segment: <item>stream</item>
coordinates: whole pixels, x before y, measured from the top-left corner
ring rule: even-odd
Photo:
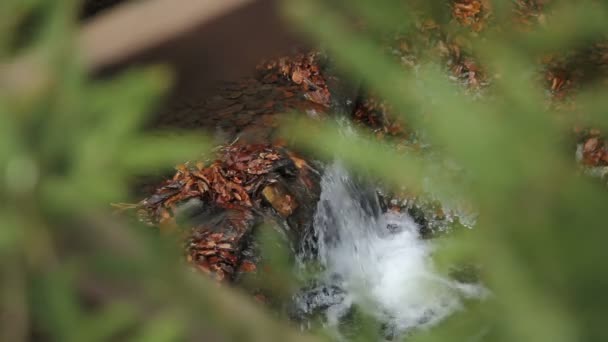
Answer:
[[[355,310],[362,310],[382,325],[382,334],[388,339],[405,335],[415,329],[425,329],[438,323],[454,312],[463,309],[463,298],[482,298],[486,291],[481,285],[467,284],[439,275],[434,269],[431,256],[437,246],[432,239],[422,239],[418,226],[409,215],[400,213],[382,213],[374,188],[356,180],[337,162],[326,169],[321,181],[321,194],[314,220],[314,234],[315,248],[300,251],[300,258],[314,259],[320,264],[322,271],[316,276],[315,287],[299,294],[295,298],[296,311],[301,315],[320,315],[324,325],[337,333],[337,337],[343,337],[340,332]]]

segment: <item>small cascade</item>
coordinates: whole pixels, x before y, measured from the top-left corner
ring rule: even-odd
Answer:
[[[382,213],[375,190],[356,181],[338,162],[326,169],[321,182],[322,191],[314,219],[314,234],[315,248],[300,252],[302,259],[317,260],[323,270],[317,278],[318,286],[295,297],[296,308],[302,314],[311,314],[316,310],[324,314],[326,324],[338,328],[343,320],[355,307],[364,311],[383,324],[387,336],[401,335],[415,329],[433,326],[454,312],[463,308],[462,300],[466,297],[481,297],[484,291],[483,287],[472,284],[464,284],[440,275],[434,270],[431,255],[435,246],[433,241],[421,238],[418,226],[409,215],[398,213]]]

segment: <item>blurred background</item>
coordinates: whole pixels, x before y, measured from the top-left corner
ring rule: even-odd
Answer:
[[[601,1],[517,0],[366,1],[224,0],[95,0],[85,1],[3,0],[0,4],[0,297],[0,341],[183,341],[356,340],[367,341],[605,341],[608,277],[605,248],[608,153],[605,137],[608,52],[608,6]]]

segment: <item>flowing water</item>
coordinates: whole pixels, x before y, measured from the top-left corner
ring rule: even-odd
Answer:
[[[354,307],[361,308],[384,324],[385,335],[390,336],[405,334],[413,329],[430,327],[454,312],[463,308],[462,299],[466,297],[480,297],[484,291],[481,286],[461,283],[439,275],[433,268],[431,255],[435,247],[433,241],[422,239],[417,224],[406,214],[382,213],[374,190],[357,181],[337,163],[326,169],[321,183],[322,191],[314,221],[314,236],[317,250],[301,252],[311,258],[312,253],[323,269],[317,280],[317,287],[295,299],[300,311],[308,314],[318,308],[324,316],[326,325],[338,328]]]

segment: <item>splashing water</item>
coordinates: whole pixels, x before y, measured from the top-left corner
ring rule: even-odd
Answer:
[[[314,296],[316,301],[326,301],[326,315],[328,326],[337,325],[353,305],[362,307],[397,334],[405,333],[413,329],[430,327],[462,307],[462,297],[480,297],[483,291],[480,286],[460,283],[434,273],[431,257],[433,242],[419,238],[419,228],[407,214],[382,213],[374,192],[357,184],[340,164],[335,164],[326,170],[321,183],[322,191],[314,221],[314,227],[317,240],[317,258],[325,269],[321,282],[331,285],[332,292],[339,292],[338,300],[326,290],[323,296]]]

